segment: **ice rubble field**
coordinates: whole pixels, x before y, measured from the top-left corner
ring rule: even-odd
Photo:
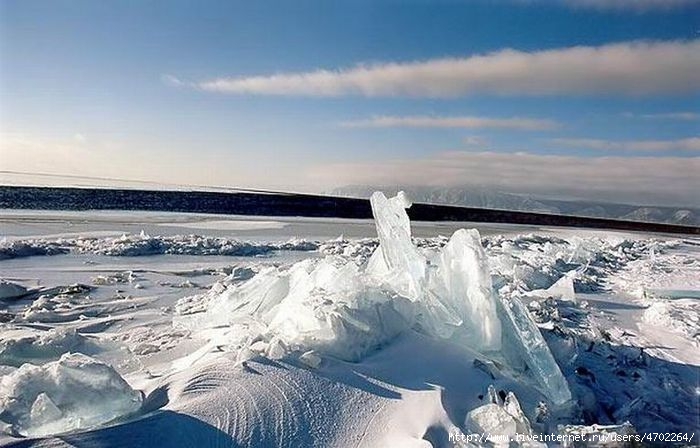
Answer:
[[[691,435],[700,429],[700,240],[598,231],[567,230],[496,234],[483,237],[475,230],[459,230],[448,236],[412,238],[405,195],[389,198],[377,193],[372,198],[377,238],[338,238],[326,241],[295,239],[283,242],[225,236],[90,233],[52,236],[8,236],[0,246],[0,445],[45,446],[469,446],[492,443],[465,437],[471,434],[563,434],[677,432]],[[249,229],[255,225],[214,221],[178,226],[196,229]],[[266,221],[266,229],[282,229]]]

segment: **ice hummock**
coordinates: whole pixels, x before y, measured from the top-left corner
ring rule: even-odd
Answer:
[[[209,327],[226,326],[231,329],[215,342],[246,350],[250,344],[254,350],[263,351],[267,354],[281,346],[288,351],[306,352],[310,350],[350,361],[358,361],[368,353],[412,326],[416,317],[408,299],[377,286],[353,263],[346,263],[335,257],[321,259],[306,259],[287,268],[266,268],[243,284],[231,286],[210,301],[206,313],[183,316],[177,322],[190,327]]]
[[[418,252],[411,239],[410,221],[405,210],[412,204],[401,191],[395,198],[388,199],[380,192],[375,192],[370,199],[379,237],[380,245],[368,263],[367,273],[397,293],[403,295],[418,304],[418,324],[423,331],[434,336],[450,339],[454,335],[478,351],[486,352],[500,349],[501,333],[500,322],[496,314],[496,304],[491,292],[492,288],[487,258],[481,245],[478,230],[457,230],[440,251],[424,255]]]
[[[297,251],[310,251],[318,249],[319,242],[296,239],[282,242],[253,242],[236,239],[212,237],[197,235],[151,236],[142,231],[140,234],[124,234],[119,237],[95,237],[87,236],[52,239],[36,238],[8,241],[0,241],[0,260],[37,256],[47,256],[72,253],[127,257],[162,255],[217,255],[250,257],[269,255],[278,250]]]
[[[22,296],[28,293],[27,288],[19,284],[7,281],[0,279],[0,300],[5,300],[14,299]]]
[[[455,324],[455,331],[462,336],[460,340],[481,353],[500,349],[503,329],[503,337],[509,345],[507,355],[515,363],[523,361],[542,390],[555,404],[562,404],[572,399],[567,383],[538,328],[527,310],[517,297],[494,294],[486,255],[482,247],[478,231],[461,229],[455,232],[443,248],[428,259],[421,256],[411,242],[410,223],[405,210],[411,204],[402,192],[394,198],[388,199],[380,192],[375,192],[371,198],[380,244],[373,258],[380,252],[383,258],[386,270],[379,270],[379,274],[396,292],[405,292],[415,301],[421,303],[418,321],[422,329],[441,337],[452,337],[448,332],[430,330],[439,329],[447,323]],[[566,276],[572,289],[571,276]]]
[[[18,367],[27,362],[40,363],[58,359],[62,354],[70,352],[81,352],[85,354],[85,350],[96,351],[96,344],[73,329],[67,328],[58,328],[42,331],[6,325],[3,329],[3,337],[0,341],[0,364]]]
[[[25,364],[0,379],[0,422],[6,423],[12,432],[25,436],[38,437],[75,431],[97,426],[138,411],[142,402],[141,393],[131,388],[127,382],[110,366],[83,354],[73,353],[63,355],[59,360],[42,365]]]
[[[245,282],[221,288],[222,292],[210,300],[205,313],[182,316],[175,322],[191,328],[229,328],[223,332],[215,332],[214,346],[230,345],[242,353],[242,363],[255,352],[267,355],[281,351],[301,353],[313,350],[320,355],[328,355],[350,361],[357,361],[411,327],[431,337],[453,340],[485,355],[512,361],[512,367],[525,366],[545,395],[558,405],[571,399],[567,384],[538,329],[524,306],[515,297],[501,297],[493,291],[488,258],[483,249],[478,231],[461,229],[455,232],[443,247],[419,248],[412,243],[410,221],[405,210],[411,203],[403,193],[388,199],[378,191],[370,198],[380,244],[366,263],[360,266],[346,258],[330,256],[298,262],[290,267],[269,267]]]

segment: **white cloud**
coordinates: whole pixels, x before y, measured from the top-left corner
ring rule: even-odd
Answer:
[[[591,8],[601,10],[631,10],[639,12],[643,12],[653,10],[667,10],[682,7],[696,5],[700,4],[699,0],[565,0],[567,4],[575,7],[586,8]]]
[[[488,145],[488,140],[485,138],[481,136],[471,135],[473,136],[468,136],[463,138],[462,141],[465,146],[470,147],[479,147],[483,148],[487,143]]]
[[[317,166],[308,173],[308,177],[321,185],[339,186],[348,185],[363,185],[456,186],[473,185],[494,188],[505,191],[574,197],[599,200],[629,201],[700,206],[700,197],[696,194],[700,189],[700,157],[685,158],[665,157],[583,157],[521,153],[471,152],[445,152],[428,158],[330,164]]]
[[[370,97],[384,97],[395,96],[452,98],[475,94],[520,95],[589,95],[594,94],[646,95],[694,93],[700,90],[700,39],[689,41],[648,42],[644,41],[625,42],[594,47],[580,46],[530,52],[507,49],[488,54],[459,58],[434,59],[420,62],[372,64],[346,69],[288,73],[248,77],[228,77],[193,83],[194,87],[207,91],[234,94],[334,97],[349,95],[360,95]]]
[[[558,124],[552,120],[542,119],[534,119],[518,117],[506,118],[495,118],[472,116],[439,117],[433,116],[376,116],[369,119],[344,122],[340,124],[345,127],[370,128],[387,128],[398,127],[421,128],[434,128],[497,129],[508,129],[534,131],[549,130],[557,128]]]
[[[645,114],[628,113],[622,114],[628,118],[658,119],[663,120],[693,121],[697,121],[700,120],[700,113],[690,112],[669,112],[665,113]]]
[[[161,77],[162,82],[167,85],[174,87],[179,87],[186,86],[186,83],[174,76],[169,74],[163,74]]]
[[[600,139],[575,138],[571,139],[567,138],[548,139],[552,143],[558,145],[570,147],[591,149],[595,150],[618,151],[639,151],[641,152],[670,151],[676,150],[681,151],[700,151],[700,137],[693,137],[684,139],[670,140],[650,140],[628,141],[616,141]]]

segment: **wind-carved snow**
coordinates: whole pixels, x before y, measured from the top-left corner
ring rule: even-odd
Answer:
[[[345,360],[357,361],[411,327],[437,339],[449,339],[489,356],[513,361],[512,367],[527,367],[534,380],[553,403],[560,405],[571,399],[567,384],[536,325],[515,294],[500,298],[493,290],[488,260],[477,230],[457,230],[441,249],[419,251],[412,241],[410,223],[406,210],[410,203],[403,193],[388,199],[380,192],[370,198],[380,244],[367,262],[361,266],[343,257],[304,260],[288,268],[271,267],[261,271],[247,282],[222,289],[219,295],[210,300],[206,312],[176,319],[176,324],[196,329],[228,326],[228,330],[211,343],[217,346],[228,344],[238,350],[242,363],[256,352],[276,356],[281,352],[305,352],[313,350]],[[502,340],[509,344],[508,351],[501,353]]]
[[[63,355],[59,360],[39,366],[27,363],[0,380],[0,421],[9,425],[12,431],[20,435],[36,437],[87,429],[133,413],[139,410],[142,400],[141,393],[132,389],[113,368],[88,356],[76,353]]]

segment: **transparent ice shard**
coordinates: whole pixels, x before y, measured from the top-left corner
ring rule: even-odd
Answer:
[[[419,300],[423,295],[423,286],[427,260],[418,252],[411,239],[411,232],[410,221],[406,212],[406,208],[410,207],[411,203],[403,192],[399,192],[395,197],[388,199],[380,192],[375,192],[370,199],[373,214],[381,249],[381,254],[388,272],[385,273],[387,282],[401,295],[413,301]]]
[[[408,299],[391,293],[366,282],[366,277],[354,263],[343,264],[331,257],[313,262],[296,264],[290,271],[289,292],[283,301],[273,310],[274,316],[270,319],[268,331],[276,336],[288,347],[299,350],[311,349],[347,360],[357,361],[369,352],[412,326],[414,321],[413,310],[408,304]]]
[[[13,431],[22,435],[36,437],[62,433],[89,428],[106,423],[139,410],[142,402],[141,393],[131,388],[128,384],[113,368],[108,365],[82,354],[64,354],[59,360],[40,366],[25,364],[8,375],[4,376],[0,382],[0,415]]]
[[[379,191],[370,197],[380,245],[368,262],[367,271],[399,294],[416,302],[419,328],[425,333],[442,338],[459,337],[460,341],[465,342],[478,351],[494,351],[500,349],[501,337],[500,321],[497,316],[487,258],[482,248],[478,230],[460,230],[454,233],[446,245],[430,261],[416,248],[411,239],[410,223],[406,210],[411,203],[401,191],[396,197],[388,199]]]
[[[455,232],[436,258],[435,263],[437,268],[432,276],[429,288],[442,300],[446,307],[451,308],[462,321],[461,332],[465,341],[476,350],[484,352],[498,350],[501,346],[501,324],[497,313],[495,300],[492,291],[492,284],[487,257],[482,247],[479,233],[476,229],[468,230],[462,229]]]
[[[529,421],[525,415],[516,396],[513,392],[508,392],[503,405],[505,410],[516,420],[516,429],[518,434],[531,435],[533,432]]]
[[[47,394],[42,392],[38,395],[31,408],[30,413],[30,423],[32,427],[39,427],[58,420],[62,417],[63,413],[55,404]]]
[[[263,270],[246,282],[229,287],[217,295],[209,302],[205,315],[194,315],[191,319],[185,318],[178,319],[178,324],[188,327],[196,327],[200,326],[213,327],[248,322],[254,318],[261,318],[282,301],[289,291],[289,276],[282,273],[276,268],[272,267]]]
[[[561,405],[571,400],[571,394],[567,383],[536,324],[519,298],[503,290],[498,296],[500,300],[500,312],[503,326],[504,344],[508,346],[504,354],[508,357],[511,364],[516,365],[521,361],[525,363],[530,370],[530,374],[537,383],[544,394],[555,404]]]

